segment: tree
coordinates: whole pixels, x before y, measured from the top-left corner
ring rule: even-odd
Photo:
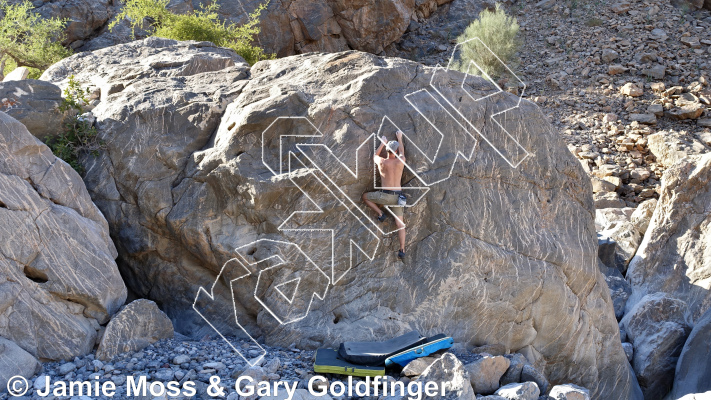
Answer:
[[[508,16],[498,3],[494,11],[484,10],[480,13],[479,19],[471,23],[462,35],[458,38],[458,42],[463,44],[460,49],[458,60],[455,60],[454,69],[474,74],[481,75],[479,69],[470,65],[470,61],[474,61],[486,74],[495,79],[508,72],[504,66],[505,65],[513,70],[516,64],[516,55],[520,46],[520,41],[518,37],[519,26],[515,17]]]
[[[65,36],[64,29],[68,20],[57,18],[45,19],[32,11],[34,7],[30,1],[26,0],[19,4],[11,5],[5,0],[0,0],[0,10],[3,15],[0,21],[0,72],[3,72],[8,61],[15,66],[24,66],[34,68],[40,71],[44,70],[53,64],[70,55],[71,51],[64,47],[61,43]]]
[[[249,21],[242,26],[232,23],[221,21],[218,14],[219,5],[215,3],[188,14],[176,14],[166,9],[170,0],[126,0],[123,10],[109,26],[111,30],[124,18],[128,19],[135,36],[135,28],[143,28],[145,20],[150,24],[149,33],[154,36],[177,40],[185,40],[208,41],[222,47],[231,48],[245,59],[249,64],[253,64],[260,60],[273,58],[273,55],[267,54],[259,47],[252,44],[255,37],[260,32],[259,19],[262,11],[266,9],[267,3],[263,4],[250,14]]]

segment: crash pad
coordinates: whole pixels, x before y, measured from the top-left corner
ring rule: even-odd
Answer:
[[[338,353],[341,358],[349,362],[360,365],[370,365],[379,366],[384,365],[386,359],[391,356],[425,343],[428,340],[416,331],[412,331],[403,335],[381,342],[345,342],[340,345]]]
[[[370,377],[381,376],[385,375],[385,368],[382,366],[374,366],[360,365],[349,362],[341,358],[336,350],[330,349],[318,349],[316,353],[314,364],[314,371],[317,373],[328,373],[363,377],[370,376]]]
[[[454,343],[453,338],[447,336],[443,334],[440,334],[427,339],[427,342],[423,344],[406,350],[391,356],[386,359],[385,362],[386,367],[397,365],[403,367],[417,358],[425,357],[442,350],[448,349],[452,347]]]

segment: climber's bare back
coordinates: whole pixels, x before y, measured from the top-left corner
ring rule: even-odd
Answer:
[[[395,191],[401,191],[401,181],[404,168],[404,162],[394,156],[393,157],[385,158],[378,157],[376,161],[381,179],[381,184],[383,189]]]

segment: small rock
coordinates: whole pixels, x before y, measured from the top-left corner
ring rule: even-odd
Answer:
[[[630,3],[626,2],[619,2],[614,4],[609,8],[614,12],[614,13],[619,14],[623,13],[629,10],[630,10],[631,6]]]
[[[664,115],[675,120],[697,119],[702,115],[705,109],[704,105],[698,104],[691,104],[681,107],[677,107],[673,109],[666,112]]]
[[[697,126],[702,127],[711,127],[711,118],[706,118],[708,119],[698,119],[697,122]]]
[[[539,371],[530,365],[525,365],[522,370],[521,377],[521,381],[531,382],[535,382],[541,392],[546,393],[549,387],[549,383],[545,376]]]
[[[77,368],[75,364],[71,362],[69,362],[61,365],[58,370],[59,375],[65,375],[73,371]]]
[[[263,368],[267,374],[273,374],[277,372],[281,366],[281,360],[277,357],[268,362]]]
[[[621,199],[617,193],[613,192],[608,192],[604,193],[597,193],[594,195],[595,209],[612,208],[622,208],[626,207],[626,203]]]
[[[510,361],[506,358],[502,356],[496,356],[492,357],[485,357],[464,366],[469,375],[470,381],[476,394],[493,394],[499,387],[499,383],[500,379],[507,370],[510,365]]]
[[[642,96],[643,92],[642,88],[630,82],[631,83],[626,83],[620,90],[621,94],[633,97],[637,97]]]
[[[506,357],[510,360],[510,365],[500,380],[500,385],[506,385],[512,383],[516,383],[520,382],[521,378],[521,372],[523,368],[528,362],[524,356],[520,353],[516,353]]]
[[[650,32],[652,37],[652,39],[659,41],[666,41],[668,37],[667,33],[662,29],[660,28],[655,28]]]
[[[168,368],[162,368],[155,372],[156,373],[152,376],[157,380],[164,381],[164,382],[171,381],[174,377],[174,372],[172,369]]]
[[[642,124],[651,125],[656,125],[657,123],[657,119],[655,114],[647,113],[643,114],[630,114],[630,120],[632,121],[636,121]]]
[[[612,49],[607,48],[602,51],[602,55],[601,57],[604,62],[609,63],[613,61],[619,57],[619,53],[616,51]]]
[[[698,37],[682,37],[680,40],[682,44],[695,49],[701,48],[701,44]]]
[[[647,113],[653,114],[658,117],[659,117],[663,116],[664,110],[663,106],[660,104],[651,104],[647,109]]]
[[[435,357],[422,357],[414,360],[407,364],[402,370],[401,375],[410,377],[414,376],[418,376],[422,374],[426,368],[430,366],[436,359]]]
[[[554,400],[590,400],[590,395],[588,390],[582,387],[572,384],[566,384],[562,385],[557,385],[552,388],[548,396]]]
[[[509,400],[537,400],[540,394],[540,390],[534,382],[526,382],[522,383],[512,383],[504,386],[498,389],[495,394]]]
[[[618,117],[617,114],[611,113],[606,113],[604,117],[603,118],[603,122],[613,122],[617,121]]]
[[[634,353],[634,348],[632,344],[628,342],[624,342],[623,344],[622,342],[622,347],[629,362],[632,362],[633,357]]]
[[[654,91],[657,92],[663,92],[665,89],[665,84],[662,82],[654,82],[650,84],[650,88]]]
[[[591,178],[593,190],[594,193],[607,192],[614,192],[616,188],[615,184],[599,178],[593,177]]]
[[[642,74],[651,78],[658,79],[662,79],[665,77],[666,73],[666,67],[662,65],[656,65],[652,67],[647,69],[642,70]]]
[[[138,351],[163,338],[173,338],[174,332],[172,321],[158,307],[155,302],[144,299],[137,299],[127,305],[111,319],[107,326],[96,354],[96,358],[102,360],[108,360],[121,353]]]
[[[181,354],[182,355],[178,355],[173,358],[173,364],[178,365],[185,364],[183,363],[188,363],[191,361],[191,357],[187,355]]]
[[[613,64],[608,67],[608,74],[610,75],[614,75],[621,74],[629,70],[628,69],[619,64]]]

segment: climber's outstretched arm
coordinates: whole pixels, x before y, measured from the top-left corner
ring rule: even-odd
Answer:
[[[380,154],[383,148],[384,148],[388,141],[386,137],[384,136],[382,136],[380,145],[375,152],[374,156],[374,160],[377,164],[381,158]]]
[[[397,139],[399,143],[398,152],[399,156],[404,159],[404,145],[403,134],[401,131],[397,131],[396,134]]]

